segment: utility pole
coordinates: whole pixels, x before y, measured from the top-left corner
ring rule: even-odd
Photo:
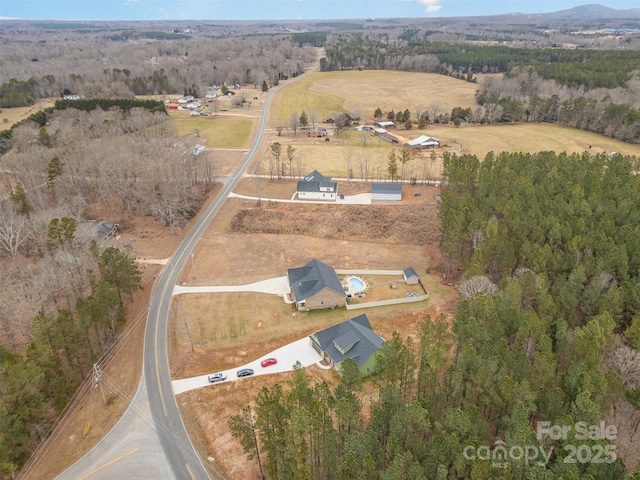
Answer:
[[[192,278],[195,279],[195,275],[194,258],[194,254],[192,251],[191,255],[191,259],[192,273]]]
[[[94,381],[95,383],[94,388],[99,386],[101,393],[102,397],[105,404],[107,403],[106,400],[102,386],[101,381],[101,376],[102,374],[100,368],[97,364],[93,364],[94,377]]]

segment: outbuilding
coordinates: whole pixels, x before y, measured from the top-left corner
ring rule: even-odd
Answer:
[[[374,200],[385,201],[402,201],[402,184],[398,183],[391,183],[389,184],[372,184],[371,189],[371,197],[372,201]]]
[[[438,139],[424,135],[420,135],[420,136],[414,139],[408,141],[404,144],[409,148],[413,149],[436,148],[440,146],[440,142]]]
[[[414,285],[419,283],[419,278],[417,273],[414,268],[409,267],[403,270],[403,275],[404,279],[407,284]]]

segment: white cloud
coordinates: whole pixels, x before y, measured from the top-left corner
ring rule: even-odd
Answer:
[[[427,7],[427,12],[430,13],[434,13],[438,11],[442,8],[441,1],[443,0],[417,0],[418,2],[419,3]]]

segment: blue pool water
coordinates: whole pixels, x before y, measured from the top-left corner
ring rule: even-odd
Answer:
[[[364,283],[359,278],[353,277],[349,277],[348,281],[353,291],[362,291],[366,288],[365,287]]]

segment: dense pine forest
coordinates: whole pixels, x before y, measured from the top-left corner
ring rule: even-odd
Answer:
[[[599,425],[612,405],[628,402],[640,408],[640,228],[638,162],[636,158],[541,153],[533,155],[516,153],[490,154],[481,162],[476,156],[447,157],[444,167],[448,185],[443,193],[441,211],[444,250],[451,272],[460,268],[464,273],[459,289],[462,300],[451,326],[444,317],[423,319],[413,337],[389,339],[378,359],[381,372],[369,379],[378,394],[369,411],[363,410],[362,381],[354,365],[346,365],[339,387],[332,392],[325,383],[312,385],[302,369],[289,384],[263,388],[252,405],[232,418],[230,424],[251,459],[260,453],[267,478],[408,479],[555,479],[562,478],[607,479],[639,478],[625,475],[625,465],[606,435],[585,437],[583,427]],[[564,436],[545,435],[544,422],[567,430]],[[529,455],[521,455],[520,448],[529,448]],[[638,430],[640,421],[629,427]]]

